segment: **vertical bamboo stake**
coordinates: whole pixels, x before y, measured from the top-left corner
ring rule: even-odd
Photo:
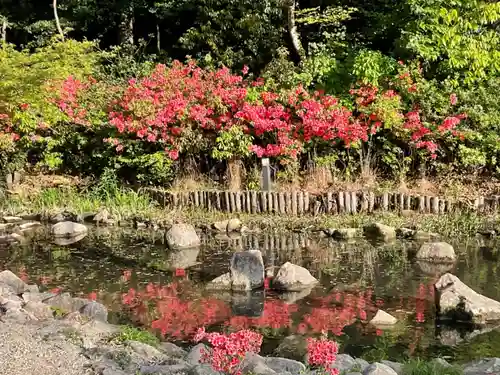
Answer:
[[[241,213],[241,193],[238,191],[233,193],[235,206],[235,211],[239,213],[240,211]]]
[[[259,212],[258,208],[257,197],[257,192],[255,191],[250,191],[251,201],[251,213],[257,213]]]
[[[439,198],[437,197],[432,197],[431,200],[431,212],[434,214],[438,214],[439,212]]]
[[[408,210],[412,210],[412,197],[411,195],[407,195],[405,201],[405,209]]]
[[[405,208],[405,195],[404,193],[400,193],[399,196],[399,208],[400,210],[404,210]]]
[[[277,191],[272,193],[273,197],[273,212],[275,213],[279,213],[279,199]]]
[[[333,193],[329,192],[327,192],[327,202],[326,213],[329,214],[332,212],[333,202]]]
[[[293,193],[289,192],[287,192],[285,196],[286,212],[289,215],[293,214],[292,209],[292,197]]]
[[[300,216],[304,214],[304,195],[303,191],[301,191],[297,192],[298,212]]]
[[[382,196],[382,210],[384,211],[388,211],[389,207],[389,195],[388,193],[384,193]]]
[[[198,208],[199,208],[200,204],[198,192],[196,191],[189,194],[193,195],[192,196],[192,202],[193,202],[195,207]]]
[[[425,196],[425,212],[431,212],[431,197],[429,196]]]
[[[284,214],[286,213],[285,200],[285,196],[283,192],[281,192],[278,194],[279,204],[279,212],[280,214]]]
[[[340,214],[345,212],[344,195],[344,193],[343,192],[339,192],[338,195],[338,213]]]
[[[445,212],[446,206],[445,208],[446,204],[446,203],[444,199],[440,199],[439,202],[439,212],[440,214],[444,214]]]
[[[362,193],[361,204],[361,211],[364,212],[368,212],[369,210],[369,196],[367,192],[363,191]]]
[[[351,213],[355,214],[356,212],[357,214],[358,204],[358,193],[354,191],[352,192],[351,193]]]
[[[292,215],[297,216],[298,210],[297,195],[297,191],[292,191],[291,196]]]
[[[304,192],[304,211],[306,214],[310,212],[310,201],[309,192]]]
[[[375,208],[375,196],[374,192],[369,192],[369,197],[368,212],[373,212]]]

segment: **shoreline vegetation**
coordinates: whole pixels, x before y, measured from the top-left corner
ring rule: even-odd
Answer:
[[[277,214],[257,214],[218,212],[191,208],[167,209],[149,196],[131,188],[120,187],[116,181],[101,181],[96,184],[83,186],[74,183],[73,179],[60,177],[52,180],[47,176],[45,177],[51,184],[38,183],[35,188],[33,181],[37,181],[36,177],[32,177],[19,185],[12,191],[4,191],[4,196],[0,205],[0,211],[5,215],[18,215],[35,214],[43,221],[62,212],[68,212],[76,217],[87,214],[95,214],[105,209],[115,225],[133,225],[139,222],[145,222],[154,227],[165,227],[177,222],[187,222],[199,228],[211,228],[213,223],[233,217],[238,217],[249,229],[286,230],[305,232],[319,231],[331,228],[360,228],[369,223],[377,222],[398,228],[403,226],[438,233],[445,237],[461,237],[474,236],[479,232],[489,233],[494,235],[500,232],[498,214],[468,212],[444,213],[437,215],[425,213],[397,211],[391,212],[376,211],[371,213],[341,214],[325,214],[297,216]],[[42,176],[37,179],[42,182]]]

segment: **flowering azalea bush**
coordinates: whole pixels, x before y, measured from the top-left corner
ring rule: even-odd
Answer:
[[[334,362],[336,359],[336,355],[338,352],[338,346],[336,342],[332,341],[322,338],[323,339],[308,338],[307,341],[308,363],[312,366],[317,366],[321,368],[326,374],[333,375],[339,375],[339,370],[333,366]]]
[[[210,364],[214,370],[233,375],[237,375],[241,374],[241,370],[240,365],[248,352],[259,353],[263,337],[258,333],[248,330],[241,330],[230,334],[212,333],[207,333],[203,327],[199,329],[194,337],[194,342],[199,342],[205,339],[211,346],[211,350],[204,350],[202,354],[201,362]]]

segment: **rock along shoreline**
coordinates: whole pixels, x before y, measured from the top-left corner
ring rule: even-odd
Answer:
[[[0,272],[0,373],[15,375],[84,375],[88,374],[111,375],[163,374],[168,375],[184,374],[191,375],[217,375],[210,365],[200,363],[203,344],[198,344],[187,351],[171,343],[165,342],[160,343],[155,347],[138,341],[113,339],[120,333],[120,327],[107,322],[108,312],[105,306],[98,302],[72,296],[68,293],[55,294],[46,292],[40,292],[37,285],[28,285],[9,270]],[[278,357],[265,357],[250,353],[242,364],[242,373],[257,375],[299,375],[309,372],[303,363],[290,359]],[[403,365],[395,362],[385,361],[370,364],[362,359],[355,359],[346,354],[339,354],[335,363],[341,374],[358,375],[403,375]],[[473,362],[463,367],[465,375],[500,374],[500,357]],[[442,367],[450,366],[447,362],[441,359],[435,359]]]

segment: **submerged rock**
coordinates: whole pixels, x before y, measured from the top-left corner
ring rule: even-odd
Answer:
[[[343,240],[347,240],[355,238],[358,234],[358,229],[356,228],[342,228],[340,229],[334,229],[331,234],[332,237],[336,239]]]
[[[51,229],[51,233],[56,237],[74,237],[89,233],[88,232],[88,228],[82,224],[69,221],[62,221],[64,222],[59,222],[53,225]]]
[[[477,324],[487,324],[485,323],[500,321],[500,302],[495,301],[476,292],[463,283],[455,276],[449,273],[442,276],[435,285],[437,293],[438,309],[441,316],[460,321],[471,321]]]
[[[420,270],[422,272],[427,275],[434,276],[440,276],[450,271],[454,268],[455,264],[451,262],[439,263],[431,261],[423,260],[417,260],[415,263]]]
[[[230,269],[232,285],[232,289],[237,290],[250,290],[262,287],[264,284],[265,273],[264,264],[261,252],[258,250],[249,250],[247,251],[237,252],[233,254],[231,261]]]
[[[365,236],[386,242],[389,242],[396,238],[396,232],[394,228],[380,223],[373,223],[367,225],[363,227],[363,231]]]
[[[429,261],[430,260],[449,262],[452,262],[456,260],[456,255],[454,250],[452,246],[445,242],[433,242],[422,244],[415,258]]]
[[[273,281],[273,287],[280,290],[293,291],[300,291],[305,289],[309,289],[313,286],[318,283],[318,280],[312,276],[308,270],[303,267],[287,262],[281,266],[276,276]]]
[[[242,227],[242,221],[237,218],[232,218],[234,219],[225,220],[216,222],[212,224],[212,226],[216,231],[227,233],[240,231]]]
[[[172,249],[178,249],[191,248],[199,246],[201,242],[200,239],[193,226],[189,224],[175,224],[166,232],[166,239],[168,246]]]
[[[78,242],[85,238],[87,236],[87,232],[79,235],[71,237],[55,237],[53,241],[53,243],[59,246],[67,246]]]

